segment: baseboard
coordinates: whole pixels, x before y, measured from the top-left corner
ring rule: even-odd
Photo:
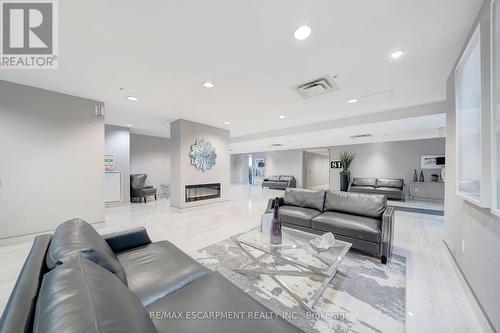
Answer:
[[[453,260],[454,265],[452,266],[455,268],[458,278],[460,284],[465,293],[468,300],[471,306],[479,321],[481,326],[485,333],[497,333],[496,329],[494,328],[492,323],[484,309],[474,290],[466,277],[463,272],[451,250],[444,239],[443,242]]]

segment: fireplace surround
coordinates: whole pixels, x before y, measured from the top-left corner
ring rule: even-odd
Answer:
[[[205,200],[219,198],[221,197],[221,183],[211,183],[209,184],[205,184],[185,185],[185,202],[189,202]]]

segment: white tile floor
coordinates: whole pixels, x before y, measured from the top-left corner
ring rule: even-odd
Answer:
[[[395,230],[395,253],[407,256],[407,332],[483,332],[482,328],[457,274],[457,270],[442,240],[443,217],[403,212],[397,212]],[[230,189],[230,201],[217,204],[182,210],[171,208],[167,199],[143,203],[106,208],[106,222],[94,225],[99,232],[104,233],[145,226],[153,241],[166,239],[172,242],[186,252],[192,254],[197,250],[227,238],[232,235],[257,226],[268,199],[275,196],[282,195],[282,191],[266,190],[246,185],[232,185]],[[2,267],[0,274],[0,310],[4,308],[20,270],[28,253],[34,236],[30,235],[7,240],[0,240],[0,260]]]

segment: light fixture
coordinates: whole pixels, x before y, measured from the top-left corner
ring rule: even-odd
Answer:
[[[311,28],[308,26],[300,26],[295,30],[294,35],[295,39],[300,40],[304,40],[308,38],[310,36],[311,32]]]
[[[358,99],[349,99],[348,102],[350,104],[357,103],[358,101]]]
[[[205,81],[203,84],[204,87],[208,88],[212,88],[216,85],[214,83],[209,81]]]
[[[131,101],[137,101],[140,99],[138,97],[132,96],[128,96],[127,99]]]
[[[228,121],[224,121],[225,126],[226,125],[229,125],[231,123]]]
[[[285,115],[280,115],[279,118],[281,119],[285,119],[286,118]]]
[[[399,58],[403,55],[403,51],[399,50],[397,51],[396,51],[390,54],[391,58],[395,59]]]
[[[130,124],[128,124],[127,127],[132,127],[132,125]]]

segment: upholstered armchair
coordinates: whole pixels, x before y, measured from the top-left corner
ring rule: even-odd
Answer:
[[[131,174],[130,177],[130,190],[131,202],[134,199],[139,198],[141,202],[143,197],[146,204],[147,200],[147,196],[154,196],[156,201],[157,189],[152,186],[146,185],[145,184],[147,176],[146,174]]]

